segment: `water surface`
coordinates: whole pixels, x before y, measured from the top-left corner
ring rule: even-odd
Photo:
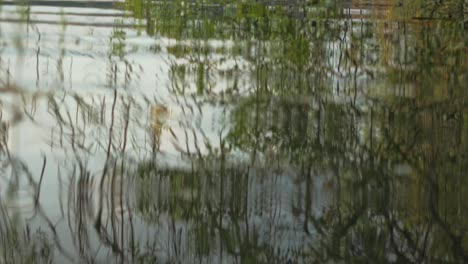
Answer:
[[[119,2],[99,1],[50,1],[2,2],[0,14],[0,263],[425,263],[468,263],[468,177],[468,104],[467,4],[462,0],[444,1],[307,1],[303,0],[275,1],[134,1]]]

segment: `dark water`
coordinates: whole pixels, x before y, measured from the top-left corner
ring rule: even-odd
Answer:
[[[136,1],[120,2],[50,1],[2,2],[0,14],[0,263],[468,263],[468,20],[468,4],[463,0],[427,1],[335,1],[215,1]]]

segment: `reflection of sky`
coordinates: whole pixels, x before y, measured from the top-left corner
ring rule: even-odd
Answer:
[[[116,87],[126,89],[118,94],[123,95],[128,99],[133,98],[139,105],[145,97],[150,101],[156,100],[157,104],[169,105],[173,120],[172,129],[176,132],[178,123],[184,122],[183,126],[192,125],[198,128],[206,128],[207,136],[218,136],[218,123],[224,119],[222,111],[213,111],[224,107],[204,105],[197,109],[195,101],[189,98],[176,98],[170,95],[169,69],[174,60],[171,56],[164,52],[153,54],[148,49],[155,44],[163,46],[171,44],[169,40],[151,38],[134,30],[124,29],[126,48],[129,54],[125,58],[128,64],[114,57],[109,60],[109,40],[113,33],[113,27],[73,26],[68,25],[64,32],[60,25],[37,24],[27,28],[21,24],[1,23],[3,39],[11,40],[17,38],[23,43],[24,51],[20,53],[11,42],[7,43],[1,58],[3,74],[9,69],[10,77],[4,76],[3,80],[8,79],[22,89],[30,91],[32,97],[38,93],[55,94],[57,99],[65,95],[66,100],[59,106],[65,111],[76,112],[76,101],[71,98],[75,94],[82,96],[87,103],[95,102],[97,108],[97,102],[107,101],[106,110],[109,118],[113,94],[107,87],[113,84],[113,67],[117,66]],[[34,116],[36,124],[26,121],[16,127],[29,131],[36,125],[45,129],[42,136],[50,134],[49,130],[56,125],[47,111],[46,96],[38,96]],[[122,17],[76,16],[66,15],[66,21],[70,18],[77,21],[99,23],[112,23]],[[50,10],[59,13],[59,9],[40,7],[33,7],[32,11],[34,19],[45,20],[57,20],[61,17],[36,13]],[[38,147],[45,140],[29,134],[27,139],[22,137],[22,144]],[[146,122],[141,117],[147,117],[152,103],[146,106],[138,106],[145,108],[133,113],[139,122]],[[107,14],[122,14],[118,11],[78,9],[66,9],[67,12],[95,12]],[[1,14],[7,17],[16,16],[9,11],[15,7],[4,7]],[[164,140],[162,150],[170,149],[171,145],[169,140]],[[32,107],[32,99],[26,99],[26,107]],[[117,109],[119,117],[122,117],[123,109]],[[65,56],[61,57],[61,48],[64,48]],[[133,71],[126,76],[130,66]],[[176,133],[181,140],[186,137]],[[75,121],[75,114],[70,117]],[[188,116],[189,109],[192,116]]]

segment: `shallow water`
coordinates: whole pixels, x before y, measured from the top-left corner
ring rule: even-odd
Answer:
[[[468,228],[467,181],[468,118],[465,94],[468,87],[467,6],[463,1],[267,1],[252,3],[237,1],[58,1],[2,2],[0,14],[0,263],[352,263],[371,262],[412,263],[468,263]]]

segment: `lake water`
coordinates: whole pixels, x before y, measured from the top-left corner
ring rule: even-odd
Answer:
[[[271,1],[199,0],[144,1],[32,1],[19,2],[3,1],[0,8],[0,263],[468,263],[468,10],[466,0],[427,1],[419,0],[334,1],[281,0]]]

